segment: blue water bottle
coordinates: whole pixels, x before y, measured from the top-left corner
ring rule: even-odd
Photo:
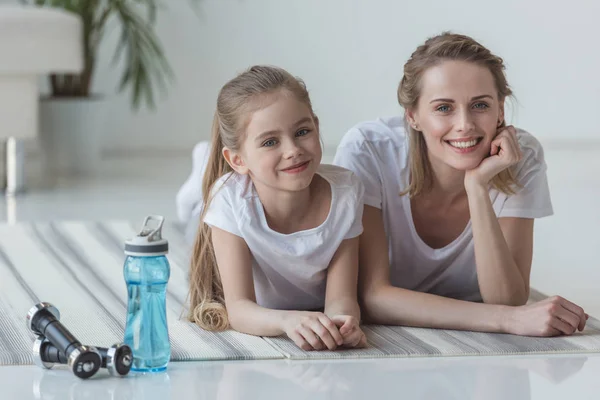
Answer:
[[[139,234],[125,242],[125,250],[124,277],[127,285],[128,295],[127,316],[124,342],[131,347],[134,356],[132,370],[140,372],[156,372],[165,370],[170,358],[170,347],[166,314],[166,295],[167,285],[170,275],[170,266],[166,256],[168,252],[168,241],[162,238],[163,216],[147,216]],[[148,225],[152,221],[158,221],[157,226],[153,228]]]

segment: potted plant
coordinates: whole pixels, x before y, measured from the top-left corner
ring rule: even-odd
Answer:
[[[82,46],[84,61],[84,67],[80,74],[53,74],[49,76],[51,95],[40,103],[40,133],[42,150],[54,159],[47,167],[59,174],[93,174],[97,168],[100,157],[100,141],[102,134],[99,130],[102,126],[101,103],[104,99],[93,92],[92,82],[98,57],[98,50],[108,24],[115,22],[120,32],[120,37],[112,62],[122,59],[124,65],[120,80],[119,91],[130,89],[132,109],[137,110],[144,105],[154,109],[157,89],[164,92],[173,75],[155,31],[156,16],[161,4],[160,0],[21,0],[22,3],[43,7],[58,7],[80,16],[82,23]]]

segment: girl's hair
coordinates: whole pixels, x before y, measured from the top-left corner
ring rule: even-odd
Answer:
[[[489,50],[473,39],[467,36],[446,32],[437,36],[430,38],[422,45],[418,47],[404,66],[404,75],[399,85],[397,94],[399,104],[406,110],[415,109],[418,103],[422,86],[421,81],[424,72],[432,67],[449,60],[470,62],[488,69],[492,74],[498,94],[499,99],[503,100],[512,95],[512,91],[507,82],[504,72],[505,68],[502,58],[492,54]],[[402,195],[409,194],[410,197],[414,197],[430,189],[433,182],[432,170],[428,157],[427,146],[423,136],[420,132],[412,128],[405,120],[405,128],[409,132],[410,148],[410,180],[408,188],[400,194]],[[491,184],[494,188],[506,194],[514,194],[513,186],[518,186],[513,172],[510,168],[501,172],[492,179]],[[502,121],[502,128],[506,123]]]
[[[226,147],[233,151],[239,151],[244,138],[244,131],[248,123],[251,113],[261,108],[268,97],[277,94],[292,95],[305,104],[314,115],[308,92],[303,81],[280,68],[269,66],[253,66],[225,84],[219,92],[211,133],[212,146],[202,184],[203,202],[203,209],[192,255],[190,274],[190,305],[188,319],[204,329],[214,331],[227,329],[229,325],[224,299],[224,294],[213,246],[210,227],[203,222],[205,214],[209,207],[215,182],[221,177],[232,170],[222,155],[223,148]]]

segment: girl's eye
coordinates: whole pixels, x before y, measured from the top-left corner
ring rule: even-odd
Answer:
[[[481,109],[486,109],[490,107],[485,103],[476,103],[474,106],[474,108]]]
[[[436,111],[443,112],[448,112],[450,109],[450,107],[446,105],[442,105],[437,108],[436,107]]]
[[[297,138],[299,136],[304,136],[311,132],[310,131],[309,129],[303,129],[299,130],[296,134]]]
[[[274,146],[277,143],[275,139],[270,139],[264,142],[263,142],[262,146],[265,147],[270,147]]]

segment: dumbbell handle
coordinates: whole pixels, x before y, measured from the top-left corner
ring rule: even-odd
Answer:
[[[54,346],[48,341],[42,341],[40,348],[40,355],[41,361],[46,363],[61,364],[68,364],[68,358]]]
[[[61,352],[53,345],[49,342],[45,341],[41,344],[40,353],[40,357],[43,362],[59,364],[67,364],[68,360],[66,356]],[[101,368],[107,368],[108,353],[109,349],[100,347],[95,347],[98,351],[102,357],[102,361]]]

